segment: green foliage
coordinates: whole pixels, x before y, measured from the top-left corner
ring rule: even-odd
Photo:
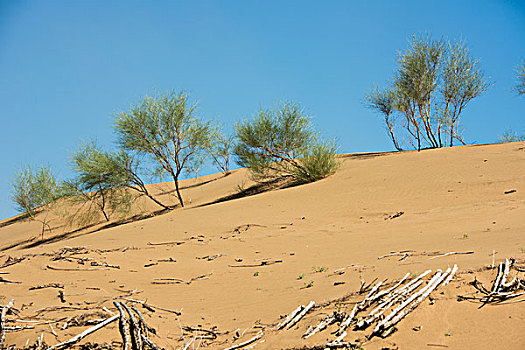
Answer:
[[[230,161],[231,155],[233,151],[234,145],[234,135],[225,135],[222,130],[217,128],[214,133],[214,140],[209,146],[208,151],[216,167],[225,175],[230,174]]]
[[[302,275],[301,273],[298,277],[298,279],[304,279],[305,275],[304,272]]]
[[[304,282],[304,286],[305,288],[309,288],[313,287],[314,283],[314,281],[309,281],[308,283]]]
[[[46,227],[51,230],[47,217],[48,211],[40,216],[36,216],[44,207],[52,204],[57,200],[67,195],[65,188],[61,182],[57,180],[50,168],[42,166],[34,168],[28,166],[18,169],[11,184],[12,190],[11,198],[19,212],[24,213],[30,220],[39,221],[42,225],[42,239]]]
[[[499,138],[499,141],[503,143],[521,141],[525,141],[525,134],[523,135],[518,135],[517,133],[510,130],[506,130],[503,135],[502,134]]]
[[[464,144],[461,134],[459,119],[467,104],[488,89],[489,85],[479,67],[479,61],[471,57],[470,53],[464,43],[439,40],[434,40],[426,36],[415,37],[409,48],[398,56],[397,71],[391,86],[384,90],[376,89],[369,93],[365,97],[368,107],[380,113],[384,118],[390,136],[397,150],[402,150],[395,137],[397,118],[402,120],[401,128],[405,131],[411,146],[419,150],[423,147],[435,148],[453,145],[455,139]]]
[[[152,97],[146,96],[127,112],[121,112],[115,119],[115,130],[119,138],[119,143],[123,150],[137,156],[148,156],[156,165],[156,174],[160,176],[167,175],[172,176],[180,204],[184,207],[184,202],[179,189],[179,177],[182,172],[190,173],[198,171],[206,156],[213,140],[213,129],[210,122],[203,122],[195,116],[195,105],[190,105],[188,96],[183,93],[171,92]]]
[[[297,104],[289,103],[283,103],[273,110],[260,109],[257,116],[252,120],[247,120],[237,124],[237,135],[238,142],[234,150],[239,165],[249,168],[253,176],[257,180],[286,176],[292,177],[295,182],[302,183],[315,181],[334,173],[338,165],[335,159],[336,147],[334,143],[319,141],[311,126],[310,119]]]
[[[125,189],[127,184],[123,175],[119,168],[121,163],[116,160],[114,155],[100,150],[94,142],[84,144],[75,152],[72,158],[73,168],[77,175],[74,180],[67,182],[67,184],[74,195],[69,198],[74,202],[80,203],[81,207],[70,218],[72,221],[84,226],[96,222],[99,218],[98,214],[102,214],[107,222],[113,214],[118,214],[123,215],[129,212],[133,198],[129,190]]]
[[[317,273],[326,272],[328,269],[328,267],[324,266],[314,266],[312,269],[313,271]]]

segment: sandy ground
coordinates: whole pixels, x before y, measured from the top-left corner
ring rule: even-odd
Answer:
[[[335,175],[315,183],[243,196],[254,191],[246,170],[234,171],[230,176],[214,175],[183,181],[183,196],[191,204],[168,213],[140,219],[99,224],[83,230],[75,230],[54,217],[52,223],[53,231],[40,240],[40,223],[5,220],[0,223],[0,265],[10,258],[25,258],[20,262],[0,269],[0,278],[18,283],[0,282],[0,305],[14,298],[17,314],[7,314],[7,326],[34,327],[7,333],[6,344],[21,347],[34,343],[43,334],[44,343],[51,345],[67,339],[87,328],[81,319],[105,319],[115,312],[111,298],[129,298],[181,313],[141,309],[148,324],[158,331],[151,339],[167,349],[182,349],[185,341],[196,340],[189,348],[223,349],[248,339],[263,329],[264,335],[254,349],[282,349],[321,346],[334,339],[335,324],[306,340],[300,336],[332,311],[348,311],[365,296],[358,294],[362,281],[387,280],[385,284],[399,280],[406,272],[416,275],[428,269],[445,269],[457,263],[459,270],[452,283],[431,293],[432,303],[427,300],[398,324],[398,331],[387,337],[367,339],[372,329],[357,331],[349,329],[345,340],[356,343],[364,349],[457,349],[478,348],[525,349],[525,302],[479,307],[480,303],[456,300],[458,295],[474,295],[475,289],[468,283],[476,278],[489,287],[497,272],[487,268],[495,257],[496,264],[511,257],[523,266],[525,257],[525,142],[471,146],[415,152],[342,155],[342,167]],[[275,328],[281,317],[311,300],[319,305],[294,327],[279,332]],[[113,323],[82,341],[119,346],[118,323]],[[142,198],[134,208],[135,214],[150,213],[159,208]],[[151,186],[166,200],[174,201],[170,183]],[[185,327],[213,330],[218,339],[198,339],[203,332],[180,330]],[[402,260],[400,255],[377,259],[390,252],[407,250],[410,255]],[[28,289],[50,283],[62,284],[63,288]],[[525,273],[512,270],[512,276],[525,277]],[[437,256],[448,252],[473,253]],[[337,269],[357,265],[338,273]]]

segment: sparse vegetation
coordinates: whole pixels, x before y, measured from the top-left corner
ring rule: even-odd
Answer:
[[[303,273],[299,275],[298,278],[300,280],[305,278],[305,274]]]
[[[520,135],[510,130],[506,130],[503,135],[502,134],[499,138],[499,141],[503,143],[513,142],[520,141],[525,141],[525,133],[524,135]]]
[[[468,103],[488,89],[489,84],[479,66],[478,60],[472,58],[464,43],[434,40],[427,36],[414,37],[409,49],[399,55],[396,74],[390,87],[383,90],[376,88],[366,95],[365,99],[368,107],[378,112],[383,116],[389,136],[397,150],[402,150],[397,134],[403,130],[410,146],[416,149],[453,146],[455,140],[465,144],[461,134],[460,118]]]
[[[42,224],[41,237],[43,239],[46,228],[51,231],[48,216],[50,211],[49,208],[56,200],[67,195],[63,185],[55,176],[49,167],[42,166],[34,168],[27,166],[18,170],[11,184],[12,190],[11,200],[15,203],[17,210],[27,216],[28,220],[40,222]]]
[[[326,272],[328,269],[328,267],[324,266],[315,266],[312,268],[313,272],[318,273]]]
[[[336,147],[334,143],[320,140],[318,135],[313,131],[310,119],[297,104],[287,102],[279,105],[273,110],[260,109],[256,117],[237,124],[237,135],[238,142],[234,151],[240,165],[249,168],[253,176],[257,180],[280,177],[290,177],[297,183],[313,182],[334,173],[338,165],[335,157]]]
[[[311,282],[310,280],[307,284],[305,281],[304,286],[305,288],[309,288],[313,287],[314,283],[313,279]]]

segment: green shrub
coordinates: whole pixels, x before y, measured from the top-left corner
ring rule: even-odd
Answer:
[[[303,183],[315,181],[334,173],[338,165],[335,158],[336,146],[334,142],[321,141],[313,130],[310,119],[297,104],[288,102],[277,106],[274,110],[260,109],[256,117],[237,124],[236,130],[237,144],[234,150],[239,165],[249,168],[253,176],[257,180],[280,177],[291,177],[296,183]]]

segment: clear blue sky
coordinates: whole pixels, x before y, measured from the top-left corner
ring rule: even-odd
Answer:
[[[469,143],[492,143],[508,128],[520,131],[525,129],[525,100],[512,92],[516,67],[525,56],[525,2],[521,1],[153,1],[26,1],[0,0],[0,113],[1,119],[0,156],[0,218],[11,216],[15,211],[9,199],[9,183],[16,168],[25,164],[51,165],[60,177],[70,178],[69,157],[81,140],[96,138],[102,146],[113,147],[112,114],[127,108],[147,92],[185,89],[198,102],[201,117],[218,119],[230,128],[238,120],[249,116],[261,106],[270,107],[277,101],[287,99],[301,103],[324,134],[338,137],[341,152],[383,151],[392,149],[379,118],[362,105],[363,94],[376,83],[382,84],[392,76],[397,52],[405,49],[412,35],[425,32],[436,38],[464,39],[494,84],[490,90],[469,105],[462,118],[466,130],[464,136]]]

